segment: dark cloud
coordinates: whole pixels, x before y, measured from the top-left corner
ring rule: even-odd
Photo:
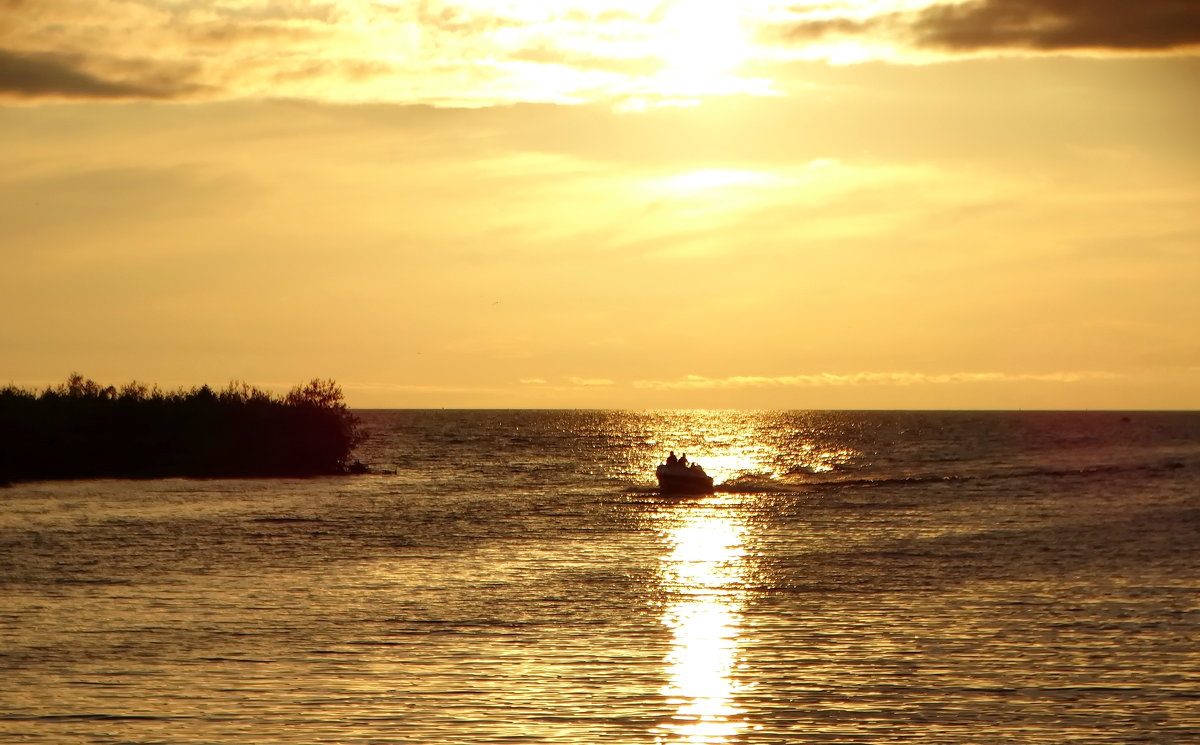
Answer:
[[[109,99],[128,98],[161,97],[161,93],[136,85],[105,80],[77,69],[71,60],[56,55],[42,54],[20,54],[0,49],[0,93],[30,98],[48,97],[99,98]]]
[[[110,100],[133,99],[176,99],[205,93],[208,89],[190,82],[195,73],[194,65],[173,65],[157,64],[144,60],[98,58],[89,62],[101,64],[111,74],[104,76],[85,70],[85,59],[79,55],[19,52],[0,49],[0,98],[37,99],[93,99]]]
[[[1200,0],[977,0],[966,4],[936,5],[921,11],[913,27],[921,45],[960,50],[976,50],[994,48],[1013,48],[1037,50],[1106,49],[1139,51],[1170,50],[1200,45]]]
[[[198,24],[187,24],[180,29],[180,34],[191,44],[211,46],[232,46],[244,43],[264,42],[275,43],[290,43],[319,40],[327,36],[328,30],[320,27],[273,22],[245,22],[223,21]]]
[[[888,14],[883,16],[876,16],[863,19],[836,17],[824,17],[807,19],[777,26],[768,26],[763,34],[769,41],[780,40],[801,42],[818,40],[831,36],[851,36],[867,34],[891,24],[896,15]]]
[[[915,12],[898,12],[863,18],[827,16],[804,19],[766,31],[767,42],[801,43],[837,37],[879,36],[906,40],[917,47],[962,52],[994,50],[1068,51],[1073,50],[1164,51],[1200,47],[1200,0],[974,0],[963,3],[939,3]]]

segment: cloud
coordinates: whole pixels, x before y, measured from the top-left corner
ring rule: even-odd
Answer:
[[[957,54],[1007,50],[1031,52],[1098,51],[1127,52],[1174,52],[1200,48],[1200,2],[1187,0],[970,0],[963,2],[935,2],[916,10],[882,12],[872,15],[848,8],[839,12],[824,8],[802,13],[788,21],[764,26],[763,38],[768,42],[781,40],[796,48],[833,41],[890,45],[895,49],[912,48]]]
[[[424,29],[468,36],[511,28],[518,28],[524,25],[523,21],[515,17],[493,12],[486,12],[466,6],[429,0],[422,0],[414,5],[415,18]],[[409,12],[405,8],[402,12]],[[393,7],[392,12],[397,12]]]
[[[21,54],[0,49],[0,94],[9,94],[21,98],[44,98],[48,97],[71,98],[118,99],[135,98],[159,98],[167,96],[168,92],[125,82],[106,80],[78,69],[75,60],[52,54],[39,53]]]
[[[1200,45],[1200,3],[1193,0],[996,0],[976,0],[972,2],[934,5],[921,12],[913,26],[921,45],[961,51],[1007,48],[1047,51],[1097,49],[1148,51],[1176,50]]]
[[[664,66],[663,60],[650,54],[644,54],[634,57],[621,57],[583,52],[566,49],[552,41],[540,40],[512,53],[512,59],[536,64],[561,66],[583,71],[598,71],[633,76],[649,76],[660,72]]]
[[[735,376],[723,378],[713,378],[691,375],[673,381],[643,380],[633,382],[634,388],[654,390],[690,390],[787,387],[824,387],[874,385],[901,385],[1039,382],[1064,383],[1075,383],[1087,380],[1110,380],[1122,377],[1114,373],[1097,371],[1077,372],[1023,373],[1002,373],[998,372],[933,374],[906,372],[867,372],[844,375],[826,373],[807,375],[767,377],[761,376]]]
[[[580,387],[595,387],[610,386],[614,385],[614,380],[603,378],[592,378],[572,377],[568,379],[572,385]]]
[[[651,3],[639,12],[631,2],[508,3],[497,0],[376,0],[350,3],[315,0],[242,0],[238,2],[134,0],[106,4],[75,0],[0,0],[0,96],[29,100],[64,99],[280,98],[345,103],[381,102],[476,107],[526,102],[559,103],[599,102],[623,111],[687,105],[716,96],[777,96],[770,75],[777,61],[800,58],[835,60],[938,58],[994,52],[1068,51],[1181,52],[1200,47],[1200,3],[1186,0],[971,0],[956,2],[847,0],[801,4],[762,0],[721,12],[737,43],[705,45],[688,24],[707,10],[699,3]],[[736,50],[723,73],[696,63],[725,47]],[[740,37],[760,28],[757,41]]]
[[[221,22],[213,21],[196,24],[189,24],[181,30],[181,35],[189,44],[198,46],[231,47],[254,44],[296,44],[311,41],[320,41],[324,35],[323,29],[314,24],[302,24],[266,21]]]
[[[474,107],[529,102],[556,103],[594,101],[615,104],[633,97],[672,99],[687,94],[671,87],[697,88],[700,82],[687,76],[663,77],[662,38],[669,33],[662,12],[632,12],[619,3],[522,4],[480,0],[383,0],[357,3],[310,0],[241,0],[237,2],[137,0],[100,4],[77,0],[0,0],[0,47],[7,50],[4,91],[26,98],[169,98],[200,91],[209,99],[280,98],[346,103],[395,102]],[[735,85],[725,80],[712,93],[743,94],[763,87],[757,80]],[[141,69],[189,72],[177,84],[140,75]],[[137,70],[120,66],[120,60],[137,61]]]
[[[440,394],[444,393],[461,394],[482,394],[493,395],[506,393],[503,388],[479,386],[472,386],[396,383],[365,381],[350,381],[341,384],[342,388],[348,392],[352,391],[382,393],[401,393]],[[285,389],[296,384],[288,384],[276,383],[265,387],[272,388]]]

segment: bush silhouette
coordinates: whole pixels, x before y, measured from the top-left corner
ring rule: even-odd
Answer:
[[[118,389],[72,374],[64,384],[46,389],[40,393],[11,386],[0,388],[0,482],[51,479],[102,478],[315,476],[346,473],[349,455],[361,439],[357,419],[347,411],[340,387],[332,380],[313,380],[280,398],[240,382],[216,392],[206,385],[170,393],[135,380]]]

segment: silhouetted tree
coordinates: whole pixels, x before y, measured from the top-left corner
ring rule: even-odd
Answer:
[[[235,381],[219,393],[206,385],[186,391],[167,392],[135,381],[121,387],[103,386],[74,372],[62,386],[50,387],[39,394],[12,386],[0,389],[0,482],[54,478],[139,477],[306,476],[345,473],[350,453],[361,440],[357,419],[347,410],[340,387],[332,380],[314,380],[280,397]]]

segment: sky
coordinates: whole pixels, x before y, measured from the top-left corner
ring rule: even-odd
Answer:
[[[1198,409],[1200,398],[1200,0],[827,0],[503,2],[499,0],[0,0],[0,383],[41,388],[76,372],[110,385],[139,380],[170,388],[241,381],[278,391],[315,377],[337,379],[353,408]]]

